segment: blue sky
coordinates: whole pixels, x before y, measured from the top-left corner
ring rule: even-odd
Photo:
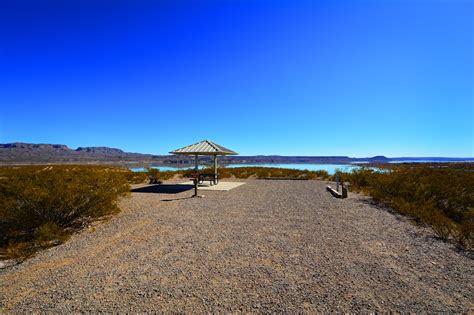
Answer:
[[[173,149],[205,139],[212,140],[246,155],[263,154],[297,155],[402,156],[474,157],[473,73],[474,69],[474,1],[451,0],[295,1],[167,1],[163,0],[123,1],[39,1],[7,0],[0,4],[0,142],[62,143],[74,148],[78,146],[111,146],[134,152],[164,154]]]

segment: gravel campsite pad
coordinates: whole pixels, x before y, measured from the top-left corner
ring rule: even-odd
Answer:
[[[139,189],[121,202],[122,212],[108,221],[98,223],[74,236],[64,244],[44,251],[23,263],[0,271],[0,313],[23,313],[29,311],[75,312],[152,311],[248,311],[252,312],[343,311],[444,311],[467,312],[474,310],[473,260],[449,244],[436,239],[428,229],[415,226],[406,220],[370,203],[370,199],[351,193],[348,199],[336,199],[327,192],[323,181],[247,180],[246,184],[229,191],[205,191],[205,198],[190,198],[192,190],[170,193],[158,193],[152,189]]]

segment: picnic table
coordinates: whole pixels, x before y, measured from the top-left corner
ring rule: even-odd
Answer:
[[[191,178],[190,178],[194,183],[195,185],[199,183],[199,184],[203,184],[205,180],[206,181],[210,181],[210,185],[217,184],[218,184],[218,175],[213,173],[205,173],[197,174],[199,173],[194,173],[190,175]]]
[[[198,175],[198,179],[200,184],[203,184],[205,180],[206,181],[209,181],[211,185],[219,183],[218,182],[218,175],[213,173],[202,173]]]

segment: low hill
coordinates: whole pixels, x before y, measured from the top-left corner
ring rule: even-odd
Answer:
[[[19,143],[11,143],[7,144],[0,144],[0,163],[8,164],[19,163],[79,163],[122,162],[145,161],[150,161],[160,156],[155,156],[147,154],[133,153],[125,152],[119,149],[106,147],[80,147],[74,150],[65,145],[59,144],[41,144]]]

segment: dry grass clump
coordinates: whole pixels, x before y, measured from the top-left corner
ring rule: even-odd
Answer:
[[[26,257],[34,253],[38,249],[55,245],[60,243],[67,239],[71,233],[93,220],[115,213],[119,211],[117,204],[118,197],[128,194],[130,189],[125,172],[120,169],[101,167],[75,166],[60,166],[36,167],[8,167],[0,168],[0,233],[0,258],[17,258]]]

